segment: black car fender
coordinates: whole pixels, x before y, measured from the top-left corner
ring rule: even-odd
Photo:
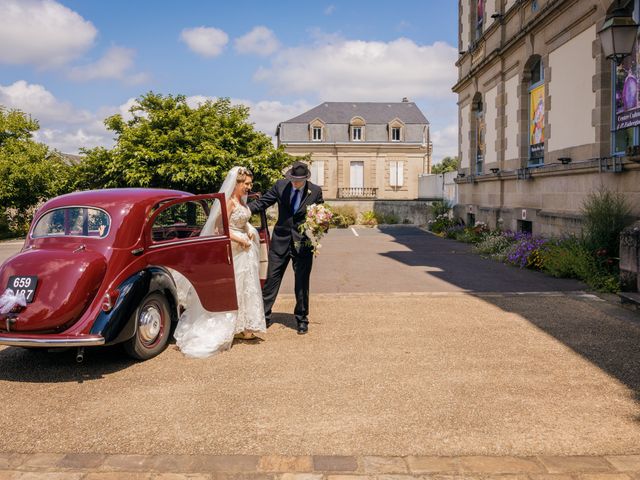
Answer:
[[[137,322],[134,314],[143,300],[149,293],[157,291],[161,292],[169,303],[173,323],[178,321],[177,301],[177,292],[175,283],[170,273],[164,267],[152,266],[144,269],[126,279],[117,288],[119,294],[113,307],[109,312],[101,311],[93,325],[90,333],[103,336],[106,344],[114,344],[126,341],[136,335]]]

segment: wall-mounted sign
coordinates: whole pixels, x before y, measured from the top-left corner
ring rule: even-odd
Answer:
[[[544,120],[545,116],[544,93],[544,85],[540,85],[530,91],[530,136],[529,140],[530,150],[530,159],[536,159],[544,157]]]
[[[616,129],[623,129],[640,125],[640,108],[638,79],[640,75],[638,60],[638,41],[636,40],[632,53],[626,57],[617,67],[616,71],[615,90],[616,116]]]

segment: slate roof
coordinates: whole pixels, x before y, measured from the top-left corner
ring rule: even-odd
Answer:
[[[354,116],[360,116],[369,124],[387,124],[397,117],[406,124],[428,124],[429,122],[414,102],[324,102],[301,115],[281,123],[308,123],[317,118],[328,124],[348,124]]]

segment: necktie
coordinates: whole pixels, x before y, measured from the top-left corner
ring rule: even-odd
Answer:
[[[292,212],[296,212],[299,206],[299,202],[300,192],[298,189],[295,189],[291,200],[291,206]]]

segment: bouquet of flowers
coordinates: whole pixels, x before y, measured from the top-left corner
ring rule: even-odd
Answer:
[[[302,232],[310,240],[306,243],[312,247],[314,256],[318,255],[318,251],[321,247],[320,240],[328,230],[333,214],[329,208],[323,204],[312,204],[307,207],[306,220],[304,224],[300,225],[299,229],[301,234]]]

